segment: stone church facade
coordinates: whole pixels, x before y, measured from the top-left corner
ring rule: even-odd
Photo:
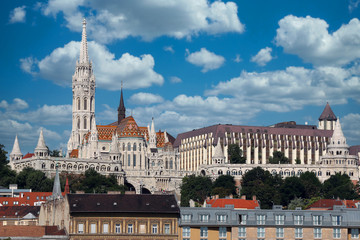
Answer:
[[[96,125],[95,112],[95,79],[87,48],[86,23],[84,19],[80,54],[72,80],[73,101],[72,128],[65,157],[51,157],[48,152],[42,130],[34,153],[23,156],[16,136],[10,158],[10,167],[18,172],[27,166],[45,172],[47,176],[54,176],[56,171],[56,164],[61,172],[80,174],[91,168],[104,175],[114,175],[120,184],[126,184],[138,193],[146,192],[151,193],[166,190],[180,193],[180,186],[183,177],[190,174],[200,174],[210,176],[214,179],[223,174],[233,175],[239,182],[243,174],[255,167],[260,166],[274,174],[279,174],[284,177],[298,175],[306,171],[313,172],[323,181],[338,172],[346,173],[355,181],[359,181],[359,158],[360,146],[355,154],[351,155],[339,121],[328,104],[319,118],[319,127],[310,125],[298,125],[294,122],[284,122],[269,127],[225,125],[215,125],[179,134],[176,139],[165,131],[156,132],[154,118],[148,127],[139,126],[133,116],[126,116],[126,110],[121,87],[120,101],[118,109],[118,121],[105,125]],[[227,151],[230,144],[237,144],[241,149],[246,160],[246,164],[230,164]],[[274,151],[281,151],[290,160],[290,164],[268,164],[268,160],[272,155]]]

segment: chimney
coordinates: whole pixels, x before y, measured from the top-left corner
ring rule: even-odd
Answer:
[[[241,199],[246,200],[246,195],[242,195],[241,198]]]
[[[255,195],[253,195],[252,198],[253,201],[256,201],[257,200]]]
[[[215,199],[219,199],[219,195],[215,195]]]
[[[233,195],[231,193],[229,196],[229,199],[233,199]]]

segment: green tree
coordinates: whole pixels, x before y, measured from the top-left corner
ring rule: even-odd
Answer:
[[[5,146],[1,144],[0,145],[0,165],[6,165],[8,163],[7,156],[6,156],[8,152],[6,151],[5,150]]]
[[[298,207],[301,207],[301,209],[305,209],[306,203],[307,205],[307,200],[300,197],[300,198],[295,197],[293,200],[292,199],[288,205],[288,209],[290,210],[294,210]]]
[[[261,167],[257,167],[244,174],[242,180],[242,184],[241,195],[246,195],[247,199],[251,199],[255,195],[260,202],[261,208],[266,209],[270,209],[274,204],[277,205],[281,203],[281,198],[279,190],[282,183],[281,177],[277,175],[274,176],[268,171],[263,170]]]
[[[324,181],[323,186],[323,190],[324,198],[329,199],[333,198],[348,199],[356,199],[360,197],[356,191],[356,187],[352,182],[347,174],[342,174],[338,173],[334,175],[333,175],[328,179]]]
[[[316,176],[315,173],[307,171],[307,172],[301,174],[299,178],[305,188],[305,193],[304,198],[309,199],[318,196],[322,195],[321,194],[322,185],[320,181]]]
[[[246,162],[246,158],[242,156],[242,151],[239,146],[238,144],[229,144],[228,149],[228,154],[230,162],[230,163],[235,164],[245,164]]]
[[[60,151],[56,149],[52,150],[49,150],[49,155],[52,157],[60,157]]]
[[[235,195],[236,193],[236,189],[234,177],[230,175],[220,175],[214,182],[212,188],[211,194],[214,195],[219,195],[220,198],[223,198],[230,195],[230,194]]]
[[[8,164],[7,157],[6,158],[7,153],[4,149],[4,145],[0,144],[0,186],[7,187],[11,184],[15,182],[16,174],[16,172],[12,170]]]
[[[25,167],[16,177],[16,184],[17,182],[19,188],[23,188],[30,189],[35,192],[51,192],[53,187],[53,180],[46,177],[44,173],[40,170],[36,170],[30,167]]]
[[[95,170],[91,168],[85,171],[85,176],[81,182],[79,191],[80,190],[84,191],[87,193],[105,193],[108,191],[120,191],[124,192],[125,190],[124,186],[123,186],[118,185],[117,181],[114,175],[111,175],[107,177],[103,175],[102,175]]]
[[[290,162],[288,158],[286,157],[285,157],[284,153],[283,153],[279,151],[274,151],[272,157],[269,157],[269,163],[272,164],[289,164]]]
[[[300,198],[304,197],[305,193],[305,188],[300,179],[300,178],[293,176],[295,177],[286,177],[284,181],[280,188],[281,202],[282,206],[287,206],[290,202],[291,201],[296,198]]]
[[[210,178],[206,176],[201,176],[189,175],[191,176],[186,176],[182,179],[181,192],[181,206],[185,207],[189,206],[189,200],[191,199],[201,204],[203,203],[207,196],[209,196],[212,188],[212,182]]]

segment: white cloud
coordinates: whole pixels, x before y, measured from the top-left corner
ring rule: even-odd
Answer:
[[[323,20],[318,18],[314,18],[307,16],[306,18],[289,15],[279,21],[279,26],[275,40],[277,45],[283,47],[285,52],[288,53],[297,55],[305,61],[313,64],[317,66],[325,65],[340,66],[347,64],[359,58],[360,54],[360,21],[356,18],[353,19],[347,24],[342,25],[339,29],[332,33],[327,32],[329,25]]]
[[[172,46],[166,46],[162,49],[164,49],[164,51],[169,51],[167,52],[175,53],[175,52]]]
[[[159,95],[149,93],[139,92],[140,93],[133,94],[130,98],[130,102],[131,102],[135,104],[142,105],[147,105],[155,103],[160,103],[164,101],[164,99]]]
[[[358,8],[359,4],[360,4],[360,0],[349,0],[349,3],[348,8],[350,12],[351,12],[357,8]]]
[[[352,113],[348,114],[342,118],[340,118],[340,120],[344,134],[347,139],[347,142],[355,142],[358,144],[359,144],[360,134],[360,114],[358,113]]]
[[[256,54],[258,55],[253,56],[251,59],[252,62],[256,62],[259,66],[265,66],[268,62],[272,60],[273,57],[271,56],[272,48],[268,47],[262,49]]]
[[[16,8],[10,12],[9,20],[9,24],[10,23],[25,22],[26,13],[25,8],[26,8],[25,6],[21,6]]]
[[[182,81],[179,77],[173,76],[171,77],[170,78],[170,82],[173,83],[181,83]]]
[[[143,40],[151,40],[154,38],[162,36],[168,36],[176,38],[190,38],[196,36],[201,33],[214,34],[218,34],[232,32],[242,33],[244,30],[244,26],[240,21],[237,14],[238,11],[237,6],[234,2],[226,2],[216,1],[212,3],[205,0],[194,1],[192,0],[178,0],[164,1],[150,0],[145,2],[141,1],[92,1],[78,0],[74,1],[54,0],[50,0],[48,4],[44,4],[42,9],[45,15],[51,15],[55,17],[59,12],[63,13],[68,27],[72,30],[81,31],[81,20],[85,15],[89,24],[89,35],[94,38],[99,42],[109,42],[118,39],[122,39],[132,36],[136,37],[140,36]]]
[[[96,77],[96,82],[98,87],[110,90],[117,90],[121,89],[121,79],[124,83],[124,88],[130,89],[145,88],[154,84],[158,85],[162,85],[164,81],[163,77],[153,70],[155,63],[154,58],[149,54],[144,54],[139,57],[133,56],[128,53],[124,53],[119,59],[116,59],[114,54],[109,52],[105,46],[92,41],[88,42],[89,51],[89,55],[93,62],[94,69],[94,73]],[[58,48],[41,60],[29,58],[20,59],[22,70],[31,74],[36,77],[42,78],[63,86],[70,86],[72,81],[72,76],[74,72],[74,67],[79,56],[80,42],[71,41],[63,47]]]
[[[241,56],[240,58],[240,54],[236,54],[236,56],[234,60],[234,62],[237,62],[238,63],[242,61]]]
[[[187,61],[197,66],[199,66],[203,68],[201,71],[205,73],[206,72],[210,70],[218,69],[219,68],[224,64],[225,60],[225,58],[221,56],[209,51],[205,48],[201,48],[201,50],[197,52],[189,53],[189,54],[186,58]]]

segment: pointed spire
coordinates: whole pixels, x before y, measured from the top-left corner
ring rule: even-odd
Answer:
[[[338,117],[337,119],[331,140],[330,145],[329,143],[329,148],[348,148],[348,146],[346,143],[346,139],[343,133],[342,128]]]
[[[11,151],[10,155],[22,155],[19,145],[18,140],[17,134],[16,136],[13,147],[12,152]]]
[[[224,159],[225,157],[223,153],[222,148],[220,142],[220,138],[218,138],[218,141],[216,147],[215,145],[214,154],[212,157],[214,159]]]
[[[157,146],[156,145],[156,135],[154,123],[154,118],[152,118],[152,123],[150,128],[149,137],[149,146],[151,150],[153,148],[154,150]]]
[[[120,125],[121,120],[125,118],[126,116],[126,109],[124,104],[123,95],[123,81],[121,81],[121,90],[120,103],[118,109],[118,125]]]
[[[167,134],[167,132],[165,129],[164,136],[164,143],[165,143],[169,142]]]
[[[58,166],[56,163],[56,173],[54,181],[53,189],[51,197],[52,200],[57,199],[59,199],[64,198],[62,196],[60,182],[59,175]]]
[[[86,21],[87,20],[83,19],[83,23],[82,38],[80,52],[80,57],[79,62],[82,63],[89,63],[88,54],[87,42],[86,25]]]
[[[327,103],[322,113],[319,118],[319,121],[324,120],[337,120],[336,116],[333,112],[328,102]]]
[[[43,133],[43,128],[41,128],[39,137],[37,145],[35,149],[35,151],[47,150],[47,149],[44,138]]]
[[[65,195],[70,193],[69,186],[68,178],[66,176],[66,182],[64,192]]]

